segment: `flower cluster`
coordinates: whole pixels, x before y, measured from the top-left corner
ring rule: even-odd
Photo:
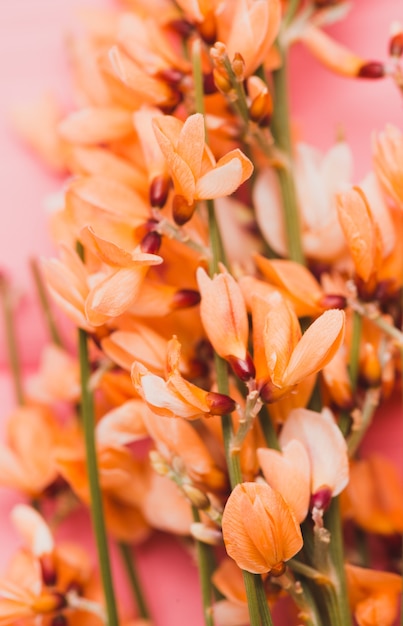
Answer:
[[[69,41],[78,106],[66,116],[58,117],[55,103],[44,102],[37,108],[35,125],[15,119],[25,137],[53,167],[69,175],[49,223],[59,256],[42,260],[35,273],[53,339],[44,349],[38,372],[21,385],[17,407],[9,417],[7,439],[0,448],[0,483],[20,491],[31,503],[15,507],[11,516],[25,543],[0,584],[0,625],[147,624],[154,623],[136,582],[138,617],[126,617],[114,592],[106,534],[118,542],[132,581],[135,577],[129,548],[149,540],[155,530],[186,537],[196,545],[206,626],[271,626],[271,611],[285,595],[293,607],[293,624],[344,626],[393,626],[402,582],[387,546],[403,528],[401,485],[394,466],[379,454],[362,459],[358,449],[377,408],[399,388],[403,339],[401,330],[403,266],[403,132],[389,125],[372,136],[373,169],[361,182],[352,183],[352,154],[345,140],[340,140],[322,157],[314,147],[292,141],[287,115],[286,56],[293,42],[301,42],[328,68],[352,79],[389,77],[402,89],[403,30],[394,24],[387,61],[364,60],[329,37],[324,27],[345,14],[344,1],[219,0],[129,0],[115,10],[87,12],[80,34]],[[99,556],[99,575],[94,576],[83,548],[56,543],[50,529],[80,506],[90,508]],[[69,350],[56,325],[51,300],[68,316],[77,332],[77,347]],[[8,300],[7,281],[1,278],[2,298]],[[381,571],[374,556],[382,552],[384,565]]]

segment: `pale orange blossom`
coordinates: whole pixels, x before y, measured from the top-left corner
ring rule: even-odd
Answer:
[[[173,202],[173,213],[175,221],[179,224],[184,224],[192,217],[197,200],[213,199],[231,194],[246,180],[251,176],[253,168],[252,164],[246,156],[238,149],[232,150],[217,162],[205,142],[205,133],[204,120],[201,114],[196,113],[188,117],[184,123],[172,116],[159,116],[154,119],[154,130],[158,142],[167,162],[175,186],[175,196]]]

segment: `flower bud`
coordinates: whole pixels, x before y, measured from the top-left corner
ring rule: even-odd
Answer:
[[[195,208],[195,203],[189,204],[186,199],[181,195],[176,194],[173,199],[172,208],[174,221],[180,226],[184,225],[184,224],[190,220],[194,212]]]
[[[212,415],[220,415],[220,416],[231,413],[236,409],[236,402],[231,398],[227,395],[215,392],[208,392],[206,396],[206,402],[209,408]]]
[[[390,56],[396,59],[400,58],[403,53],[403,26],[398,22],[394,22],[391,27],[391,38],[389,44],[389,52]]]
[[[152,449],[149,453],[150,462],[155,472],[161,476],[165,476],[169,473],[170,469],[166,462],[158,451]]]
[[[196,487],[190,484],[185,483],[181,485],[181,487],[184,493],[193,506],[200,510],[207,510],[210,506],[210,501],[207,495],[200,490]]]
[[[165,175],[159,175],[155,176],[150,185],[149,192],[149,200],[152,207],[157,208],[162,208],[166,203],[170,187],[171,182],[169,177]]]
[[[231,355],[226,358],[235,374],[239,379],[245,382],[255,377],[256,372],[254,364],[250,355],[247,352],[245,359],[242,359]]]
[[[382,368],[377,354],[373,345],[367,342],[364,346],[364,356],[360,365],[360,382],[366,387],[372,388],[380,386],[382,377]]]
[[[200,295],[198,291],[191,289],[179,289],[174,295],[171,302],[171,309],[173,310],[185,308],[189,308],[197,305],[200,301]]]
[[[360,78],[375,79],[383,78],[385,75],[385,68],[383,63],[375,61],[371,61],[361,65],[356,76]]]
[[[235,52],[234,58],[231,64],[232,69],[238,82],[243,82],[244,78],[245,62],[242,56],[239,52]]]
[[[324,486],[317,491],[311,496],[310,505],[311,510],[315,508],[320,511],[326,511],[330,505],[332,497],[332,491],[328,487]]]
[[[216,42],[216,19],[213,11],[209,11],[204,15],[204,19],[202,23],[196,25],[199,33],[201,37],[207,44],[212,45]]]
[[[223,542],[222,533],[217,529],[209,527],[202,523],[192,523],[190,527],[190,531],[192,536],[197,540],[203,543],[214,546],[220,546]]]
[[[324,309],[345,309],[347,304],[347,300],[345,296],[340,294],[324,294],[320,299],[318,303],[319,306]]]
[[[32,603],[32,608],[35,613],[40,614],[52,613],[61,609],[65,608],[67,604],[65,597],[60,592],[54,591],[45,592],[40,595],[40,596],[35,598]]]
[[[157,254],[160,248],[161,244],[162,237],[158,232],[154,231],[149,231],[143,238],[140,244],[141,251],[145,253],[153,254]]]
[[[273,105],[272,98],[268,90],[265,91],[256,96],[249,107],[249,116],[251,120],[257,123],[261,126],[269,126],[273,109]]]
[[[230,79],[227,72],[220,68],[214,68],[213,72],[214,82],[217,88],[220,92],[224,94],[228,94],[233,91],[233,87]]]

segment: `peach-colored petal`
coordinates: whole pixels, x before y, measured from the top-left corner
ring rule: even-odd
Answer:
[[[283,384],[292,385],[296,384],[311,374],[320,370],[332,359],[341,345],[344,337],[345,315],[343,310],[333,309],[325,312],[316,320],[310,326],[304,334],[296,346],[292,354],[283,376]]]
[[[338,495],[344,488],[348,482],[349,476],[349,467],[346,442],[330,411],[326,409],[319,413],[305,409],[295,409],[290,414],[282,429],[279,439],[282,448],[294,439],[299,440],[305,447],[309,455],[311,466],[311,492],[316,493],[321,487],[328,487],[334,496]]]
[[[103,350],[108,357],[125,370],[130,371],[133,361],[137,358],[141,359],[142,363],[155,374],[162,374],[165,367],[166,340],[160,335],[150,328],[141,324],[136,324],[132,326],[130,331],[119,330],[112,333],[101,342]]]
[[[301,523],[305,518],[308,512],[310,497],[310,463],[308,455],[302,443],[297,440],[291,440],[288,444],[284,446],[282,452],[273,449],[263,448],[259,448],[257,452],[259,463],[267,483],[274,489],[280,493],[292,509],[298,522]]]
[[[236,149],[228,153],[218,161],[215,167],[209,172],[203,175],[196,183],[196,197],[200,199],[212,199],[229,195],[235,191],[241,184],[251,176],[253,170],[253,166],[251,162],[240,150]]]
[[[261,574],[270,571],[295,555],[302,547],[302,538],[300,529],[289,506],[285,502],[281,495],[265,484],[255,483],[243,483],[236,486],[229,497],[223,513],[222,524],[224,542],[229,556],[234,559],[238,566],[252,573]]]
[[[89,107],[80,109],[70,114],[59,126],[59,131],[62,137],[70,142],[85,145],[101,144],[130,135],[133,131],[132,120],[130,112],[119,108],[93,108]]]
[[[97,445],[100,447],[120,447],[138,440],[144,439],[148,433],[143,421],[142,416],[144,412],[144,403],[140,400],[134,399],[126,402],[105,414],[97,424],[96,429],[96,437]]]
[[[245,359],[247,347],[248,333],[248,323],[246,307],[240,288],[233,277],[226,271],[210,279],[202,268],[197,269],[197,278],[201,297],[200,312],[203,324],[209,339],[217,353],[222,357],[234,356],[240,359]]]
[[[260,171],[257,175],[253,188],[253,199],[256,212],[256,218],[260,229],[264,238],[273,250],[281,256],[287,256],[288,248],[279,184],[277,175],[271,170],[267,168]]]
[[[356,77],[361,67],[365,64],[364,60],[333,39],[323,31],[310,23],[308,23],[301,34],[300,38],[314,56],[329,69],[334,72],[341,75],[351,77]]]
[[[52,553],[54,548],[54,542],[52,534],[49,528],[40,514],[31,507],[23,504],[19,504],[14,507],[11,513],[11,519],[29,548],[35,556],[39,556]]]

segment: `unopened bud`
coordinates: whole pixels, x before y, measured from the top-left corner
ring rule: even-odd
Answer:
[[[140,244],[141,251],[144,253],[157,254],[160,248],[162,239],[161,235],[155,231],[151,231],[144,236]]]
[[[175,222],[180,226],[183,225],[190,220],[194,212],[195,208],[195,203],[189,204],[185,198],[181,195],[175,195],[173,199],[172,206],[173,217]]]
[[[229,363],[236,376],[241,380],[245,382],[255,377],[256,372],[254,364],[250,355],[247,352],[245,359],[241,359],[232,355],[228,356],[226,359]]]
[[[194,306],[200,303],[200,294],[198,291],[190,289],[180,289],[174,293],[171,303],[171,309],[176,309],[189,308]]]
[[[361,78],[372,79],[377,79],[385,77],[385,68],[383,63],[375,61],[371,61],[364,64],[358,69],[357,77]]]
[[[167,200],[169,192],[171,182],[169,177],[164,175],[160,175],[154,177],[150,185],[149,192],[149,200],[152,207],[157,208],[163,208]]]
[[[185,483],[181,485],[181,487],[184,493],[193,506],[200,510],[207,510],[210,506],[210,501],[207,495],[200,490],[196,487],[190,484]]]
[[[261,400],[265,403],[269,403],[273,402],[274,396],[274,392],[276,388],[272,381],[270,379],[268,380],[260,383],[259,388],[259,393]]]
[[[332,493],[329,487],[325,486],[321,488],[311,496],[310,505],[310,509],[316,509],[322,512],[326,511],[329,507],[331,502],[332,497]]]
[[[227,94],[234,90],[230,79],[227,72],[226,72],[220,68],[214,68],[213,72],[214,82],[218,90],[223,94]]]
[[[223,43],[218,41],[214,45],[210,50],[210,55],[213,61],[215,67],[220,67],[224,66],[227,58],[227,52],[226,45]]]
[[[233,60],[231,64],[232,69],[238,82],[243,82],[244,78],[245,78],[244,74],[245,68],[245,62],[242,56],[239,52],[236,52],[234,56]]]
[[[265,91],[256,96],[249,107],[249,116],[251,120],[257,123],[261,126],[269,126],[273,109],[273,103],[271,95],[268,90]]]
[[[373,345],[368,342],[364,344],[364,356],[360,364],[360,382],[365,386],[369,388],[380,387],[382,376],[382,370],[380,362],[374,347]]]
[[[190,529],[191,535],[197,540],[201,542],[209,545],[216,546],[222,545],[223,542],[222,533],[217,529],[209,527],[202,523],[196,522],[191,524]]]
[[[389,53],[391,57],[398,58],[402,57],[403,51],[403,29],[402,25],[398,22],[394,22],[391,26],[391,38],[389,44]]]
[[[214,81],[214,77],[213,72],[210,72],[206,74],[203,74],[203,93],[206,95],[210,95],[217,92],[217,88],[215,83]]]
[[[322,308],[327,310],[330,309],[345,309],[347,305],[347,301],[346,297],[340,294],[325,294],[319,299],[318,305]]]
[[[155,450],[151,450],[149,453],[150,463],[156,473],[162,476],[166,476],[169,473],[170,469],[166,462],[159,452]]]
[[[212,415],[220,415],[220,416],[231,413],[236,409],[236,402],[231,398],[227,395],[215,392],[208,392],[206,396],[206,401]]]

